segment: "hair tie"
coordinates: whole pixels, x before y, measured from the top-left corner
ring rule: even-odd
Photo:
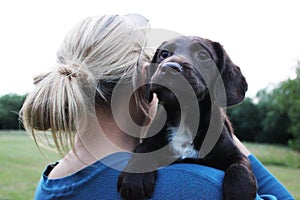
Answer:
[[[86,81],[90,79],[92,75],[90,71],[85,67],[81,65],[74,63],[69,65],[63,64],[59,64],[58,67],[58,72],[62,75],[66,77],[70,80],[73,78],[79,78],[83,81]]]
[[[58,67],[58,72],[62,75],[69,78],[70,81],[73,78],[75,78],[79,76],[79,74],[80,66],[77,64],[66,65],[64,64],[60,64]]]

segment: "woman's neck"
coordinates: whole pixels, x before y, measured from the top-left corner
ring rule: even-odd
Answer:
[[[123,132],[117,125],[113,119],[112,116],[105,113],[100,114],[102,115],[98,115],[98,120],[91,121],[89,127],[83,132],[77,133],[77,137],[73,148],[59,163],[51,172],[49,175],[49,178],[60,178],[72,174],[97,161],[109,155],[114,153],[123,151],[132,152],[136,146],[138,144],[139,140]]]
[[[125,151],[132,152],[138,143],[139,141],[138,139],[133,137],[128,134],[124,133],[118,126],[115,122],[113,117],[110,113],[106,112],[101,113],[97,113],[97,117],[98,121],[90,124],[95,124],[94,127],[90,126],[88,130],[83,133],[79,133],[74,147],[75,152],[80,151],[84,154],[84,158],[92,156],[96,161],[110,154],[117,152]]]

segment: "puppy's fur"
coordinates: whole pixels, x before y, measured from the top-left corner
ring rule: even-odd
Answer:
[[[255,178],[251,169],[250,163],[246,156],[243,155],[235,145],[232,138],[233,131],[223,108],[240,103],[244,98],[247,87],[247,83],[238,66],[233,63],[223,48],[219,43],[198,37],[185,37],[183,36],[163,43],[156,52],[153,59],[150,72],[153,84],[151,84],[151,92],[156,93],[160,104],[164,106],[167,115],[166,123],[159,133],[151,137],[144,139],[142,143],[135,149],[134,153],[143,153],[152,152],[162,148],[170,143],[170,152],[165,155],[161,155],[164,161],[175,155],[180,158],[176,162],[184,162],[201,164],[226,171],[223,184],[223,199],[242,199],[246,200],[255,199],[257,188]],[[156,179],[156,171],[141,173],[136,173],[122,172],[118,180],[118,190],[124,199],[142,199],[147,197],[151,197]],[[137,158],[134,154],[127,167],[132,169],[138,166],[152,167],[156,169],[162,165],[162,159],[157,159],[145,160]],[[187,105],[181,106],[179,101],[174,94],[173,89],[178,91],[183,97],[178,97],[189,99],[192,95],[196,95],[199,109],[195,111]],[[201,147],[207,134],[213,134],[218,137],[216,143],[208,153],[202,158],[200,152]],[[182,117],[194,112],[199,112],[198,129],[193,134],[193,128],[191,123],[192,119]],[[193,93],[185,89],[180,90],[181,83],[175,82],[177,76],[183,76],[191,86]],[[223,80],[226,95],[222,95],[222,88],[219,84],[220,80]],[[213,121],[213,131],[209,132],[211,119]],[[183,120],[184,128],[179,128],[180,121]],[[160,82],[164,84],[156,84]]]

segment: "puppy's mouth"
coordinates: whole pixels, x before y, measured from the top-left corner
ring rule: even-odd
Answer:
[[[153,75],[152,74],[151,83],[151,88],[153,92],[160,92],[160,90],[166,90],[166,88],[172,91],[176,91],[184,95],[187,91],[190,92],[189,88],[193,85],[190,82],[191,78],[188,78],[191,76],[192,70],[192,66],[187,63],[183,63],[174,61],[169,61],[167,62],[163,62],[158,65],[157,69]]]
[[[161,85],[168,88],[174,88],[174,86],[184,79],[186,79],[183,74],[184,68],[182,64],[177,62],[169,61],[171,62],[163,62],[158,65],[157,69],[153,75],[152,74],[151,83],[156,86],[152,87],[155,88],[159,88],[158,85]]]
[[[206,87],[203,83],[202,85],[203,80],[200,80],[200,76],[195,74],[194,66],[186,62],[181,63],[177,62],[170,61],[168,62],[160,63],[157,69],[153,75],[151,79],[150,89],[151,93],[156,93],[160,101],[174,101],[178,98],[189,98],[192,96],[196,95],[199,101],[203,100],[207,94]]]
[[[176,99],[175,95],[169,88],[159,84],[151,84],[151,85],[150,89],[151,93],[156,93],[158,98],[161,102],[167,101],[169,102],[173,100],[175,97]]]
[[[166,105],[174,105],[178,102],[177,98],[189,98],[190,95],[194,95],[194,91],[192,90],[188,81],[184,75],[183,76],[183,71],[182,66],[178,63],[172,62],[168,62],[159,66],[158,70],[155,73],[152,77],[150,86],[150,90],[152,93],[156,93],[158,98],[160,102]],[[185,88],[183,83],[184,82],[186,86],[189,86],[189,90]]]

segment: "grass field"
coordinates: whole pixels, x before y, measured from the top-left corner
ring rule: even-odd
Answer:
[[[47,159],[42,156],[31,139],[21,131],[5,132],[1,131],[0,134],[0,200],[23,200],[33,199],[35,188],[42,172],[47,164],[56,161],[59,157],[53,153],[47,154]],[[300,154],[285,147],[279,146],[246,143],[246,146],[258,157],[260,161],[264,163],[269,170],[283,183],[294,196],[295,198],[300,200]]]
[[[279,179],[282,184],[292,193],[296,200],[300,200],[300,153],[283,146],[260,144],[244,143],[248,148],[266,167],[270,171],[275,175],[277,179]]]
[[[36,185],[39,180],[41,173],[44,169],[47,163],[55,161],[58,157],[54,153],[50,154],[48,160],[42,156],[29,136],[24,134],[24,132],[18,132],[15,131],[11,132],[0,132],[0,200],[17,200],[21,199],[28,200],[33,199],[33,195],[35,190]]]

